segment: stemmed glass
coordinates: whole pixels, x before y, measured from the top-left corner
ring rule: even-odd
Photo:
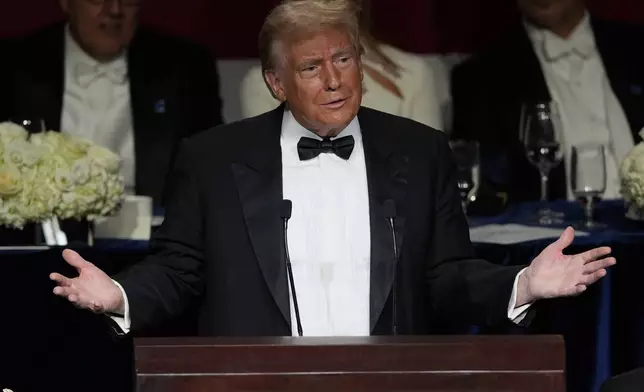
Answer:
[[[479,146],[478,142],[470,140],[452,140],[450,144],[456,165],[456,177],[463,210],[467,216],[467,209],[470,203],[475,200],[476,186],[478,178],[479,166]]]
[[[533,104],[524,104],[521,111],[520,128],[521,135],[527,159],[539,170],[541,181],[541,203],[548,202],[548,181],[551,170],[559,165],[563,159],[563,150],[560,139],[561,135],[560,127],[561,121],[555,104],[550,102],[542,102]],[[563,223],[563,214],[544,207],[538,212],[538,222],[543,225]]]
[[[601,228],[606,226],[593,220],[595,200],[602,196],[606,188],[606,162],[604,145],[600,144],[590,144],[576,145],[572,147],[571,156],[571,189],[576,198],[581,201],[584,208],[585,216],[585,220],[581,226],[586,229]]]

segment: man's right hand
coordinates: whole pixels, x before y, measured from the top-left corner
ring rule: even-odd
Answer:
[[[88,309],[96,313],[111,313],[123,315],[124,311],[124,300],[121,291],[108,275],[91,263],[85,260],[77,253],[71,250],[67,249],[63,251],[63,257],[67,263],[76,268],[78,272],[79,276],[75,278],[68,278],[58,273],[51,273],[49,278],[57,283],[57,285],[52,292],[57,295],[67,299],[79,308]]]

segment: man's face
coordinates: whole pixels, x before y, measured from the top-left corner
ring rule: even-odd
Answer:
[[[584,9],[584,4],[583,0],[518,0],[518,5],[521,12],[530,22],[540,27],[552,30],[573,15]]]
[[[129,45],[136,30],[138,14],[141,0],[60,0],[61,6],[68,18],[72,33],[82,48],[93,57],[100,61],[107,61],[112,59]]]
[[[290,109],[294,116],[302,125],[323,137],[336,135],[350,123],[357,114],[362,98],[362,75],[360,59],[346,32],[334,29],[329,29],[295,42],[281,44],[282,61],[275,71],[267,71],[266,75],[267,81],[278,99],[288,102]]]

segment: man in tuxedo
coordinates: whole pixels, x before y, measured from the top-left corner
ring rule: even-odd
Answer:
[[[540,196],[540,180],[538,170],[528,162],[520,137],[522,105],[553,101],[559,113],[559,136],[565,159],[550,174],[549,199],[573,198],[570,186],[570,153],[572,146],[588,143],[600,144],[605,146],[607,183],[604,198],[619,198],[619,164],[634,144],[641,141],[640,131],[644,124],[644,55],[630,44],[644,39],[644,28],[598,20],[587,12],[583,0],[517,0],[524,20],[503,39],[454,68],[452,78],[454,128],[451,138],[477,140],[480,144],[482,176],[487,185],[500,192],[507,192],[511,201],[537,200]]]
[[[1,95],[8,97],[8,107],[1,108],[2,120],[33,120],[37,132],[42,119],[46,128],[87,138],[120,154],[123,160],[122,170],[127,188],[137,194],[151,196],[156,204],[160,204],[166,176],[181,139],[222,123],[217,71],[214,60],[206,50],[177,38],[161,35],[136,26],[142,0],[59,0],[67,21],[50,26],[10,43],[10,71]]]
[[[111,278],[70,249],[62,255],[80,274],[72,279],[53,272],[54,292],[82,308],[108,314],[122,332],[135,331],[176,316],[191,303],[201,301],[200,334],[224,336],[278,336],[298,334],[294,297],[297,301],[304,336],[361,336],[393,333],[427,334],[432,313],[480,324],[524,321],[530,305],[541,298],[575,295],[602,277],[615,261],[607,247],[569,256],[561,253],[573,240],[573,229],[568,229],[527,267],[502,267],[475,258],[458,195],[449,145],[443,133],[413,121],[362,107],[360,33],[352,0],[286,0],[269,14],[260,33],[260,51],[264,76],[274,95],[284,103],[273,111],[205,132],[183,143],[173,170],[165,222],[152,238],[150,258],[123,274]],[[287,239],[295,290],[289,291],[284,232],[289,214]],[[285,199],[292,201],[292,214],[283,208]],[[394,245],[400,258],[394,262]]]

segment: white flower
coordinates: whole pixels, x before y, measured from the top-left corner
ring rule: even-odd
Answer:
[[[121,160],[119,156],[107,149],[96,145],[92,145],[87,152],[87,157],[103,169],[110,173],[115,173],[119,172]]]
[[[92,146],[91,142],[85,139],[65,134],[62,134],[65,139],[60,155],[64,158],[69,162],[82,158],[87,155],[88,151]]]
[[[91,164],[91,160],[87,158],[83,158],[74,162],[71,168],[71,170],[74,180],[75,185],[85,185],[90,179]]]
[[[622,162],[620,167],[621,187],[621,193],[625,200],[641,209],[644,208],[644,143],[638,143],[629,153]]]
[[[85,219],[93,220],[113,213],[120,205],[124,191],[124,181],[119,174],[120,158],[109,150],[95,145],[84,139],[56,132],[49,132],[34,134],[28,140],[26,131],[12,124],[0,124],[0,225],[21,228],[28,222],[40,222],[55,216],[64,219]]]
[[[16,166],[8,164],[0,166],[0,196],[11,196],[19,193],[22,188],[21,174],[19,170]]]
[[[41,159],[43,150],[39,147],[33,145],[26,141],[20,140],[15,140],[14,142],[5,146],[3,153],[4,163],[9,163],[18,167],[31,167],[38,163]]]
[[[0,224],[7,226],[21,229],[26,222],[25,218],[20,215],[18,211],[19,204],[15,197],[4,199],[0,204]]]
[[[65,138],[58,132],[51,131],[47,132],[32,134],[29,140],[33,145],[37,146],[42,148],[50,154],[54,154],[60,151],[64,142]]]
[[[28,131],[24,128],[16,124],[9,122],[0,123],[0,142],[5,146],[13,143],[17,141],[23,141],[27,140],[28,136]]]
[[[72,172],[64,168],[57,168],[55,172],[55,183],[60,190],[64,192],[67,192],[73,189],[75,183],[74,176]]]

